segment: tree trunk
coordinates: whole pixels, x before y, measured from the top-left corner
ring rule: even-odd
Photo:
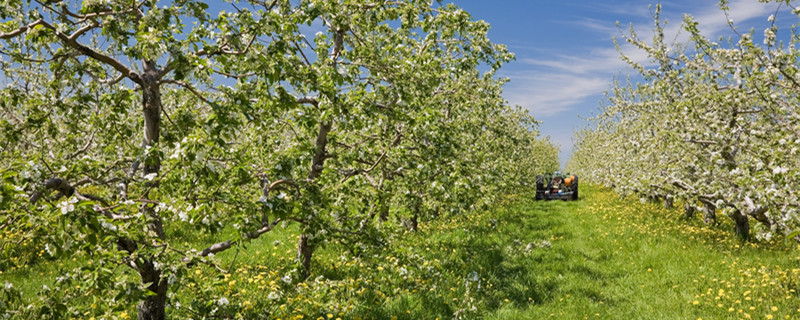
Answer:
[[[308,176],[309,180],[314,180],[319,177],[320,177],[324,168],[324,162],[328,156],[326,148],[328,140],[327,137],[331,130],[332,124],[329,122],[321,122],[320,125],[317,137],[316,136],[315,145],[316,149],[315,154],[312,160],[312,165]]]
[[[717,220],[716,219],[716,207],[713,203],[709,202],[704,202],[704,220],[705,224],[715,224]]]
[[[689,219],[693,218],[695,211],[695,206],[688,202],[684,204],[684,218]]]
[[[757,221],[761,223],[770,229],[772,227],[773,223],[766,214],[769,208],[768,206],[756,206],[755,202],[748,196],[745,196],[744,200],[746,205],[746,215],[752,217]]]
[[[328,135],[332,127],[332,122],[320,122],[319,127],[318,134],[315,140],[315,154],[312,160],[311,166],[308,177],[308,180],[313,182],[320,177],[324,169],[324,163],[328,156],[326,148],[328,141]],[[297,260],[301,265],[301,279],[307,278],[310,274],[311,261],[314,249],[313,245],[309,243],[309,238],[307,234],[301,234],[297,246]]]
[[[742,214],[740,210],[733,210],[735,211],[728,216],[735,222],[735,232],[736,236],[740,238],[741,240],[745,241],[749,240],[750,233],[750,227],[748,215]]]
[[[674,207],[674,200],[672,196],[666,196],[663,201],[663,205],[665,209],[673,209]]]
[[[313,245],[309,244],[308,237],[306,234],[301,234],[299,240],[298,244],[297,259],[302,266],[301,273],[301,279],[307,278],[310,274],[311,261],[313,253]]]
[[[385,223],[388,219],[389,213],[389,206],[387,200],[387,196],[385,192],[380,190],[381,194],[379,200],[380,201],[379,206],[380,215],[379,218],[381,223]]]
[[[161,98],[159,86],[156,84],[147,84],[148,88],[144,89],[144,105],[143,109],[144,119],[144,137],[143,146],[145,149],[154,147],[158,142],[160,133],[160,125],[161,119],[160,115],[161,107]],[[164,239],[163,225],[161,220],[150,205],[146,205],[143,212],[146,216],[151,218],[151,229],[162,239]],[[148,155],[144,160],[144,176],[154,174],[158,175],[160,170],[160,158],[156,155]],[[148,181],[146,186],[154,188],[158,187],[157,177],[152,181]],[[150,198],[147,194],[143,197]]]
[[[167,281],[161,277],[161,272],[156,270],[152,261],[142,261],[139,267],[139,272],[142,279],[142,283],[149,284],[147,288],[156,295],[147,296],[138,306],[138,320],[162,320],[166,318],[165,313],[165,308],[167,296]]]
[[[411,219],[410,222],[410,227],[412,231],[418,231],[418,215],[416,212]]]
[[[162,104],[157,67],[154,61],[144,61],[142,83],[144,128],[143,137],[143,148],[146,150],[153,147],[159,142]],[[162,278],[160,271],[155,268],[153,257],[142,257],[138,263],[138,269],[143,283],[148,285],[148,290],[155,294],[146,297],[138,306],[138,320],[165,320],[165,312],[168,284],[166,279]],[[142,213],[150,219],[150,228],[161,240],[165,239],[162,221],[151,205],[142,205]],[[145,176],[152,174],[158,175],[160,170],[160,157],[148,155],[144,160],[143,172]],[[147,187],[158,188],[158,180],[147,182]],[[144,194],[142,198],[149,199],[149,194]]]

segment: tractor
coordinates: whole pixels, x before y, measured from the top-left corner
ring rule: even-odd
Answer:
[[[535,200],[578,200],[578,178],[576,175],[564,174],[558,171],[551,174],[549,173],[542,175],[537,175],[536,180],[536,191]]]

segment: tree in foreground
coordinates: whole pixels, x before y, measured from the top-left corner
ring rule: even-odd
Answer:
[[[454,6],[433,6],[428,2],[249,1],[223,4],[184,0],[165,3],[154,1],[6,1],[0,9],[3,71],[6,85],[0,93],[3,117],[0,155],[3,180],[0,229],[19,241],[8,253],[39,249],[52,259],[63,259],[82,252],[90,260],[58,276],[53,287],[41,289],[38,302],[23,307],[11,283],[3,288],[8,302],[1,312],[18,318],[108,316],[137,304],[139,319],[164,319],[170,312],[170,297],[181,292],[187,274],[200,267],[225,272],[213,255],[241,246],[286,223],[299,226],[296,283],[311,274],[314,250],[327,242],[348,238],[352,246],[366,245],[391,214],[417,228],[419,221],[445,214],[462,214],[492,203],[496,196],[530,182],[523,172],[557,165],[554,147],[538,137],[533,119],[505,105],[495,70],[513,57],[502,47],[487,39],[488,25]],[[191,231],[231,237],[196,248],[187,243],[184,235]],[[222,314],[223,298],[210,297],[194,305],[211,316]],[[3,260],[2,269],[24,267],[37,261]]]

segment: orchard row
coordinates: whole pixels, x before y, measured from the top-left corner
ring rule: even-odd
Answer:
[[[246,244],[279,227],[297,226],[301,234],[297,244],[296,277],[284,280],[289,283],[303,282],[312,271],[313,252],[331,241],[346,244],[353,255],[381,242],[381,233],[398,231],[381,227],[391,222],[414,230],[437,216],[467,214],[491,204],[501,195],[531,184],[537,172],[558,169],[557,147],[537,134],[537,122],[521,110],[507,106],[501,95],[503,82],[494,72],[514,56],[487,38],[488,25],[455,6],[421,1],[243,1],[228,3],[213,1],[36,1],[6,1],[0,10],[1,67],[6,84],[0,92],[0,170],[4,182],[0,199],[0,231],[11,239],[4,247],[0,267],[7,271],[37,263],[37,259],[65,259],[80,251],[91,256],[91,260],[59,276],[31,303],[22,301],[12,282],[2,286],[2,315],[20,318],[83,317],[89,312],[111,318],[121,310],[138,304],[138,319],[162,319],[176,312],[168,302],[198,265],[205,264],[225,272],[213,256],[231,248],[246,249]],[[234,231],[232,238],[198,247],[189,245],[177,230],[196,230],[210,234]]]
[[[775,18],[797,21],[798,10],[789,3],[778,1],[780,5],[774,15],[762,19],[767,25],[762,34],[742,33],[728,20],[733,37],[714,42],[700,32],[702,26],[690,16],[685,17],[682,26],[689,39],[686,45],[676,44],[664,36],[664,22],[659,18],[656,10],[653,41],[642,40],[631,28],[624,40],[647,53],[650,61],[638,62],[623,56],[640,75],[643,81],[618,82],[608,96],[608,104],[593,121],[592,126],[577,133],[575,155],[567,167],[592,180],[613,187],[622,194],[662,200],[669,207],[676,201],[683,203],[686,217],[701,211],[706,223],[715,223],[720,213],[734,222],[736,235],[748,239],[753,228],[757,237],[768,239],[779,235],[795,237],[800,226],[800,102],[800,78],[798,40],[795,24],[779,30],[778,26],[788,24]],[[729,15],[728,8],[722,2],[723,14]]]

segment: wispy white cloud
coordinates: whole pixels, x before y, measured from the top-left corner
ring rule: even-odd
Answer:
[[[614,77],[625,71],[628,65],[620,59],[620,54],[611,44],[609,39],[609,46],[589,48],[576,52],[568,53],[538,52],[545,58],[519,57],[517,61],[520,65],[514,73],[503,74],[511,79],[505,90],[505,96],[510,103],[520,105],[530,110],[534,117],[543,118],[553,117],[590,102],[586,99],[598,99],[604,91],[609,89]],[[691,12],[676,10],[677,4],[666,3],[661,16],[671,22],[664,27],[665,38],[669,41],[677,44],[686,43],[690,36],[682,29],[683,14],[691,14],[700,24],[701,32],[712,38],[730,30],[728,23],[729,18],[736,22],[743,22],[756,18],[766,18],[774,8],[752,0],[734,0],[729,4],[731,16],[727,17],[718,7],[716,2],[703,2],[703,7],[694,7]],[[598,5],[599,10],[637,15],[639,20],[635,26],[639,39],[652,39],[652,10],[643,5],[635,9]],[[588,31],[607,34],[610,40],[611,36],[622,37],[613,21],[605,24],[597,19],[578,19],[573,24],[585,27]],[[621,52],[633,60],[647,65],[647,53],[621,41]]]
[[[619,29],[616,25],[607,21],[597,20],[599,19],[583,18],[569,23],[572,25],[581,27],[588,32],[593,32],[610,36],[618,33]]]
[[[572,130],[581,123],[574,115],[588,116],[598,104],[604,91],[611,89],[613,78],[627,73],[629,65],[620,59],[620,54],[610,42],[613,37],[619,38],[622,53],[637,62],[649,66],[647,53],[625,42],[614,20],[603,21],[599,17],[566,19],[557,22],[563,26],[572,26],[583,32],[579,38],[608,39],[605,45],[584,44],[577,49],[573,46],[569,48],[556,49],[552,47],[536,48],[530,43],[520,42],[511,45],[512,50],[522,50],[513,65],[501,71],[502,75],[509,78],[510,82],[506,85],[504,95],[511,104],[519,105],[529,110],[534,117],[545,122],[541,126],[542,133],[551,137],[551,141],[560,145],[562,165],[566,160],[573,148]],[[766,19],[776,7],[750,0],[730,0],[730,17],[719,9],[716,1],[668,0],[663,2],[661,18],[670,21],[664,27],[664,36],[668,44],[686,44],[689,40],[689,34],[681,28],[684,14],[691,14],[704,35],[712,39],[732,33],[727,19],[733,20],[734,25],[740,25],[746,32],[759,19]],[[591,3],[592,10],[601,11],[620,21],[623,32],[627,31],[629,21],[633,23],[638,37],[648,42],[653,36],[652,9],[644,5],[617,6],[604,2]]]
[[[537,118],[550,117],[570,110],[572,106],[582,102],[586,99],[608,88],[611,79],[604,77],[588,77],[570,74],[547,73],[539,76],[527,77],[513,77],[506,90],[505,96],[511,104],[522,106],[530,111],[533,116]]]

